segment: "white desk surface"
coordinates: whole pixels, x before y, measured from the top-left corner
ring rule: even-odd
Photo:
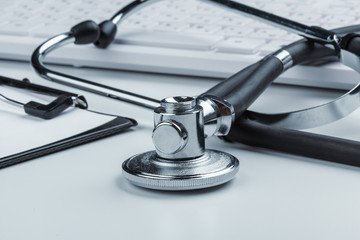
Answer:
[[[23,239],[65,239],[107,240],[118,239],[274,239],[279,240],[330,239],[360,239],[360,168],[352,167],[278,153],[237,144],[229,144],[215,138],[208,139],[207,147],[231,153],[240,160],[240,170],[235,179],[222,186],[205,190],[185,192],[168,192],[148,190],[131,185],[122,177],[121,166],[123,161],[135,154],[153,149],[151,137],[153,112],[134,106],[84,92],[90,104],[90,108],[132,117],[139,121],[139,126],[128,132],[0,170],[0,240]],[[126,72],[78,69],[62,67],[64,71],[159,99],[176,95],[196,95],[215,84],[215,80]],[[273,86],[253,105],[251,109],[278,111],[288,110],[323,102],[339,94],[331,91],[305,90],[301,88],[292,89],[282,86]],[[346,118],[313,131],[360,140],[360,111],[356,111]],[[28,64],[1,61],[0,74],[20,79],[26,76],[36,83],[60,86],[41,79],[33,73]],[[9,129],[16,127],[9,124]],[[76,93],[81,91],[69,89]]]

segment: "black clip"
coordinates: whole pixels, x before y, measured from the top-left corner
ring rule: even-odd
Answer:
[[[72,106],[77,107],[83,109],[87,109],[88,105],[86,100],[84,96],[79,95],[72,93],[44,86],[31,83],[26,77],[22,81],[0,76],[0,83],[9,86],[34,91],[38,93],[53,96],[58,96],[55,100],[48,104],[43,104],[33,101],[23,104],[25,112],[30,115],[38,117],[44,119],[51,119],[57,116],[61,113],[68,108]]]

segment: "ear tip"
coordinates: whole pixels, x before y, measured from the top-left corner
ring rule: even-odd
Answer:
[[[113,41],[115,37],[117,30],[117,26],[111,20],[107,20],[100,23],[99,26],[100,35],[98,39],[94,44],[98,47],[101,48],[105,48],[109,46]]]
[[[74,35],[75,39],[75,44],[84,44],[93,43],[97,41],[99,39],[100,35],[100,28],[98,24],[91,20],[87,20],[87,21],[82,22],[72,27],[70,31]]]

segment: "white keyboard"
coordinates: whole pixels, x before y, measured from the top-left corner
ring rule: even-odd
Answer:
[[[227,77],[261,58],[267,54],[276,50],[282,45],[298,40],[298,36],[246,17],[196,0],[163,0],[143,9],[129,18],[119,26],[115,42],[106,50],[96,48],[92,46],[68,46],[49,55],[47,62],[82,66],[152,72],[222,78]],[[24,60],[28,61],[34,48],[47,39],[59,33],[66,32],[74,25],[81,21],[91,19],[97,22],[108,19],[130,0],[0,0],[0,59]],[[245,0],[240,2],[310,25],[318,25],[328,29],[360,23],[360,0],[323,1],[297,0]],[[322,67],[306,66],[299,66],[287,72],[280,78],[279,82],[336,88],[349,88],[359,81],[358,75],[340,64],[334,63]]]

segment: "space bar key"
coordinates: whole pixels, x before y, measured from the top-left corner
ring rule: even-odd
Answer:
[[[222,40],[224,38],[221,36],[207,35],[192,34],[180,33],[154,32],[133,32],[128,31],[124,32],[119,32],[115,40],[115,44],[128,44],[148,46],[152,46],[174,48],[186,49],[205,50],[209,50],[216,43]]]

